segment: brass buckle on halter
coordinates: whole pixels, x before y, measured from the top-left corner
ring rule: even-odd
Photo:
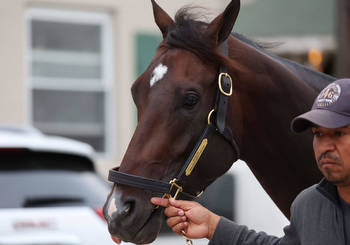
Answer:
[[[176,199],[179,193],[183,191],[183,188],[176,183],[177,179],[175,178],[168,183],[171,184],[171,185],[168,195],[169,193],[169,196],[175,199]],[[173,187],[176,187],[177,188],[174,196],[171,196],[171,192],[173,189]]]
[[[170,186],[171,185],[169,189],[169,193],[164,193],[162,197],[162,198],[166,198],[168,199],[172,198],[176,199],[179,193],[183,191],[183,188],[176,183],[177,179],[175,177],[173,180],[169,181]],[[174,196],[171,195],[171,190],[172,192],[174,185],[177,189]]]
[[[232,79],[228,73],[220,73],[218,79],[218,83],[220,92],[225,95],[227,96],[231,96],[232,94]],[[228,92],[226,92],[223,90],[221,81],[223,76],[227,77],[229,79],[230,83],[230,91]]]

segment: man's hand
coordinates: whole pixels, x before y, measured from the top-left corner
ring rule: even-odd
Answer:
[[[181,235],[183,230],[188,238],[206,238],[210,240],[213,235],[220,218],[219,216],[213,213],[196,202],[179,200],[158,198],[155,197],[150,200],[154,205],[158,205],[166,208],[165,211],[165,215],[169,217],[167,221],[168,226],[171,227],[174,232]]]

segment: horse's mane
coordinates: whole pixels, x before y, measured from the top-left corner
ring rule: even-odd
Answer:
[[[203,8],[199,7],[195,7],[185,7],[178,10],[175,16],[175,25],[168,33],[165,40],[167,45],[171,48],[179,48],[188,50],[194,53],[200,57],[205,61],[215,64],[219,64],[224,63],[223,57],[214,51],[212,44],[208,41],[207,37],[203,35],[203,29],[207,27],[208,23],[207,23],[198,19],[203,16],[197,13],[195,15],[193,9]],[[234,32],[231,35],[243,42],[253,47],[264,54],[269,56],[288,67],[295,70],[301,76],[306,76],[306,74],[311,74],[313,78],[304,79],[309,86],[319,91],[329,82],[335,81],[334,77],[324,74],[292,61],[272,54],[265,50],[266,47],[270,48],[275,45],[270,45],[265,43],[261,44],[253,41],[241,34]]]

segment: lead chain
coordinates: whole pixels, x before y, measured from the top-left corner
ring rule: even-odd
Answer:
[[[182,232],[183,236],[186,241],[186,244],[189,245],[193,245],[193,244],[192,240],[187,237],[185,231],[184,230],[180,231]]]

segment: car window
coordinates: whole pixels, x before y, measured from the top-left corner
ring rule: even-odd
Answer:
[[[93,172],[79,172],[63,170],[15,170],[11,171],[0,171],[0,208],[15,208],[53,206],[87,206],[95,208],[102,206],[106,199],[109,189],[108,185]]]
[[[31,169],[49,169],[51,170],[56,169],[63,170],[86,171],[94,171],[94,166],[90,159],[86,157],[81,156],[77,155],[64,154],[51,152],[34,152],[26,149],[16,148],[0,148],[0,171],[10,170]]]

